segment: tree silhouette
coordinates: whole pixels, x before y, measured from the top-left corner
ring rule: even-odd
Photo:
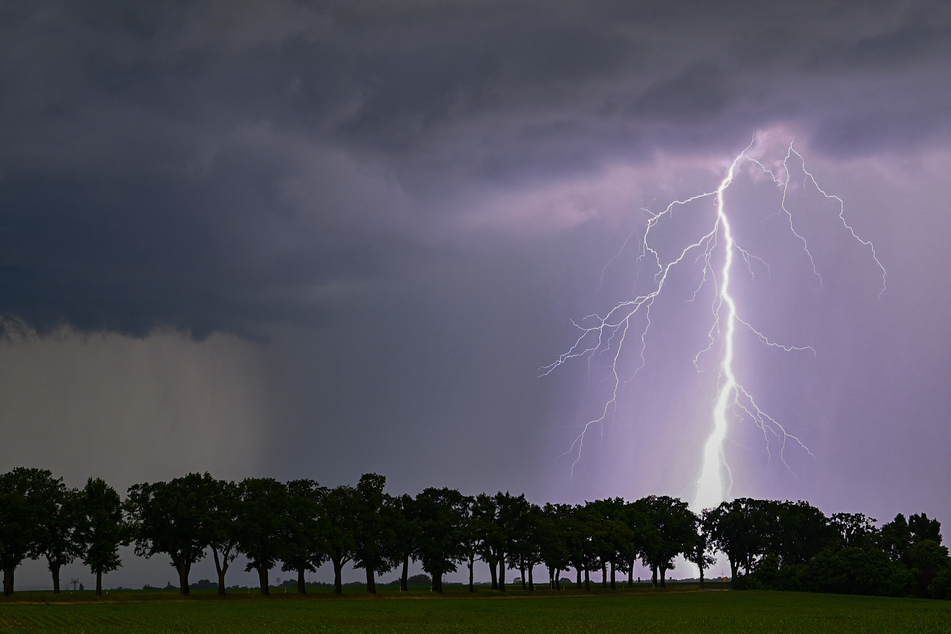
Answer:
[[[249,560],[245,571],[257,570],[261,594],[269,595],[268,572],[280,560],[282,545],[281,538],[285,531],[287,520],[288,494],[286,485],[272,478],[246,478],[240,483],[239,487],[242,510],[238,517],[236,528],[238,548]]]
[[[313,480],[301,479],[287,482],[286,518],[282,526],[280,559],[283,563],[282,568],[285,572],[294,571],[297,575],[297,590],[299,594],[306,594],[305,571],[314,572],[326,559],[321,520],[321,501],[327,490]]]
[[[14,591],[14,571],[24,559],[36,557],[40,545],[37,538],[40,527],[53,515],[51,492],[61,480],[54,480],[50,471],[41,469],[19,467],[0,475],[0,566],[3,570],[4,596],[11,596]]]
[[[80,519],[77,533],[83,545],[83,561],[96,576],[96,594],[102,596],[102,575],[122,566],[118,551],[119,546],[129,543],[130,528],[124,517],[119,493],[100,478],[90,478],[80,494]]]
[[[464,517],[465,496],[455,489],[443,488],[427,488],[416,497],[418,527],[416,551],[424,571],[432,576],[432,588],[434,592],[442,592],[442,578],[446,573],[457,571],[457,563],[466,560],[466,535],[463,521]]]
[[[203,474],[191,473],[167,482],[145,483],[133,485],[128,491],[127,506],[134,529],[135,555],[148,558],[160,553],[168,554],[178,574],[180,593],[187,596],[190,592],[188,579],[191,566],[204,557],[206,548],[214,538],[219,527],[212,516],[213,506],[209,505],[209,500],[214,500],[218,484],[207,472]]]

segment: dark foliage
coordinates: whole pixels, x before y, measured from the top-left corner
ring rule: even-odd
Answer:
[[[134,539],[137,556],[168,555],[179,574],[179,590],[186,595],[191,587],[225,592],[224,573],[239,551],[259,574],[261,593],[269,592],[268,571],[278,563],[297,576],[280,587],[306,593],[305,574],[330,561],[335,571],[334,590],[339,593],[346,584],[375,592],[377,575],[401,567],[399,586],[426,585],[441,593],[444,575],[467,565],[470,591],[474,591],[473,567],[478,558],[490,568],[493,589],[504,590],[506,569],[517,570],[523,589],[534,590],[533,568],[544,563],[553,590],[569,583],[561,574],[574,569],[573,585],[590,589],[590,571],[601,572],[601,584],[617,587],[617,573],[627,573],[630,586],[637,559],[652,571],[653,584],[663,586],[677,556],[699,565],[701,577],[718,552],[729,559],[733,587],[893,596],[913,595],[951,600],[951,556],[941,542],[940,523],[924,514],[899,515],[881,526],[864,514],[838,513],[828,517],[808,503],[737,498],[696,516],[683,501],[666,496],[650,496],[631,502],[618,498],[589,501],[581,505],[547,504],[541,507],[508,492],[470,497],[450,488],[428,488],[416,496],[386,494],[384,476],[364,474],[357,486],[322,487],[310,479],[282,483],[270,478],[249,478],[238,484],[215,480],[208,474],[191,474],[166,482],[132,485],[124,505],[115,491],[100,479],[90,480],[82,491],[69,490],[46,470],[18,468],[0,475],[0,554],[6,594],[13,592],[13,571],[24,559],[46,557],[56,583],[58,566],[80,556],[96,574],[100,591],[102,574],[120,567],[117,547]],[[188,569],[211,550],[220,580],[188,584]],[[349,562],[366,571],[366,583],[342,584],[341,569]],[[419,560],[427,574],[408,577],[409,560]]]

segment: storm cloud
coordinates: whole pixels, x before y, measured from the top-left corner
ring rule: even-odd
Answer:
[[[171,2],[121,8],[81,2],[19,2],[3,8],[0,115],[4,137],[0,158],[0,312],[44,333],[65,325],[83,332],[108,331],[139,336],[169,326],[202,339],[217,330],[258,338],[274,322],[318,323],[333,305],[314,297],[314,289],[348,281],[387,278],[428,260],[442,247],[478,242],[496,223],[481,206],[488,190],[494,198],[517,197],[613,167],[649,161],[658,148],[675,153],[730,153],[755,130],[779,123],[795,128],[803,144],[828,156],[854,157],[943,146],[948,142],[951,86],[935,79],[948,55],[949,9],[942,3],[876,3],[861,6],[808,2],[779,7],[752,2],[518,3],[415,3]],[[554,209],[531,217],[535,232],[577,222]],[[484,213],[481,232],[472,232],[472,219]]]

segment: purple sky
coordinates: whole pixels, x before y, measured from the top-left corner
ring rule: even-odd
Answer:
[[[741,281],[744,314],[776,341],[816,348],[814,357],[743,346],[743,378],[767,410],[810,448],[769,460],[761,434],[746,420],[731,427],[727,449],[736,480],[734,495],[810,501],[827,512],[863,512],[886,522],[898,513],[924,512],[949,524],[949,285],[946,261],[951,190],[951,10],[945,2],[777,3],[392,1],[323,3],[202,1],[117,4],[33,1],[5,3],[0,12],[0,351],[0,470],[20,465],[47,467],[73,486],[100,475],[118,487],[205,470],[218,477],[311,477],[327,485],[355,482],[364,471],[384,474],[393,493],[445,485],[470,493],[511,490],[539,502],[668,494],[691,500],[711,411],[713,366],[698,375],[691,359],[705,345],[710,303],[688,300],[697,281],[686,273],[657,308],[642,371],[623,389],[615,414],[590,439],[572,478],[568,452],[579,428],[603,407],[604,376],[581,361],[539,376],[575,339],[572,323],[640,293],[636,246],[650,216],[674,200],[714,190],[734,157],[759,133],[775,161],[792,141],[823,188],[845,200],[845,217],[875,248],[889,275],[883,295],[878,265],[832,220],[839,210],[803,188],[796,190],[823,285],[819,287],[800,246],[777,226],[778,188],[746,174],[727,195],[746,248],[770,263],[770,273]],[[660,240],[673,246],[711,207],[697,206],[678,217]]]

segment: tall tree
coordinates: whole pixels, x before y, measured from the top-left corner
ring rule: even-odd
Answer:
[[[477,528],[474,521],[473,510],[473,506],[476,499],[472,496],[465,496],[462,507],[464,538],[464,543],[465,559],[468,572],[468,588],[470,593],[475,593],[474,578],[474,570],[475,560],[478,555],[478,546],[480,539]]]
[[[628,516],[627,504],[623,499],[618,498],[590,501],[585,505],[593,532],[591,536],[602,568],[609,567],[610,589],[616,589],[616,572],[619,567],[623,567],[628,554],[628,547],[636,541],[634,532],[627,522]],[[608,575],[602,575],[602,585],[607,585]]]
[[[203,474],[193,473],[165,482],[135,484],[129,489],[127,503],[134,530],[136,555],[149,558],[158,553],[170,555],[172,565],[178,573],[181,595],[188,595],[190,591],[188,578],[191,566],[204,557],[206,547],[210,544],[219,525],[215,521],[209,501],[214,499],[218,484],[207,472]]]
[[[407,494],[403,494],[393,500],[390,521],[394,537],[393,550],[391,554],[393,567],[400,567],[400,591],[408,591],[409,564],[415,553],[417,530],[415,498]]]
[[[457,490],[446,488],[427,488],[416,497],[418,517],[418,530],[417,555],[422,564],[423,570],[432,576],[434,592],[442,593],[442,578],[444,574],[457,570],[457,563],[466,560],[464,516],[465,497]]]
[[[248,560],[246,571],[257,570],[261,594],[269,595],[268,572],[280,560],[282,544],[281,538],[285,531],[287,519],[287,490],[286,485],[272,478],[245,478],[240,485],[241,510],[237,522],[236,531],[238,539],[238,547]]]
[[[340,485],[327,491],[321,501],[321,524],[325,551],[334,568],[334,591],[338,594],[342,594],[342,569],[345,564],[352,560],[356,546],[354,520],[356,512],[356,491],[352,486]]]
[[[481,493],[474,498],[471,508],[470,523],[474,539],[473,546],[475,552],[489,567],[490,572],[491,586],[493,590],[499,589],[498,565],[500,556],[504,557],[505,538],[498,520],[498,505],[494,496]]]
[[[129,543],[130,528],[124,517],[123,508],[118,492],[100,478],[90,478],[80,494],[80,520],[77,532],[83,545],[83,561],[96,576],[96,594],[102,596],[102,575],[122,567],[118,547]]]
[[[305,571],[315,572],[318,566],[326,560],[326,555],[320,518],[321,501],[327,490],[315,481],[304,478],[287,482],[286,518],[282,528],[280,559],[283,563],[282,568],[285,572],[297,572],[297,590],[299,594],[306,594]]]
[[[686,553],[693,547],[696,537],[695,529],[696,518],[684,501],[666,496],[649,496],[638,501],[644,509],[646,517],[656,532],[656,538],[645,545],[642,555],[645,564],[659,572],[659,587],[666,587],[666,572],[674,567],[673,561],[676,556]]]
[[[41,528],[53,515],[55,507],[53,493],[61,484],[61,479],[54,479],[48,470],[18,467],[0,476],[0,566],[3,570],[5,597],[14,593],[14,571],[24,559],[38,556],[41,544],[39,539]]]
[[[45,494],[46,501],[43,505],[44,511],[36,533],[37,551],[45,557],[52,577],[54,594],[60,594],[60,569],[82,555],[82,545],[76,534],[79,518],[79,492],[64,485],[61,479],[53,480],[51,477],[47,483],[48,488]]]
[[[540,538],[539,534],[542,512],[539,506],[526,501],[524,512],[519,515],[516,522],[512,528],[510,543],[511,565],[517,566],[520,572],[522,588],[534,592],[534,579],[533,575],[534,567],[542,562],[541,552],[539,544]]]
[[[495,501],[497,509],[495,520],[499,530],[498,536],[501,540],[501,546],[496,554],[499,566],[499,590],[506,591],[505,572],[507,563],[513,567],[521,565],[515,552],[517,541],[525,529],[528,514],[531,506],[523,494],[515,496],[507,492],[498,492],[495,497]],[[508,556],[513,556],[511,560],[507,562]]]
[[[703,589],[705,580],[705,570],[715,564],[716,560],[712,555],[713,545],[708,528],[706,520],[709,509],[702,512],[697,524],[697,529],[696,538],[692,546],[685,554],[685,559],[698,567],[700,583],[700,588]]]
[[[542,514],[539,522],[538,539],[540,554],[549,574],[549,589],[556,590],[561,590],[560,578],[561,572],[569,566],[568,552],[564,525],[569,515],[571,507],[565,504],[558,504],[546,503],[542,510]]]
[[[764,553],[769,545],[767,535],[761,527],[769,524],[764,509],[764,501],[748,498],[738,498],[708,511],[706,519],[712,541],[717,549],[727,555],[730,564],[732,583],[737,584],[740,569],[744,568],[747,574],[752,570],[755,559]]]
[[[380,475],[372,473],[362,475],[354,492],[354,535],[353,564],[355,568],[365,569],[367,592],[376,593],[376,575],[388,572],[392,567],[396,536],[393,525],[394,509],[392,501],[384,492],[386,478]]]
[[[563,527],[568,560],[570,564],[576,571],[576,585],[590,591],[590,570],[599,568],[598,546],[591,536],[596,530],[594,515],[584,505],[577,505],[571,508],[570,513],[564,520]]]
[[[233,481],[214,480],[209,488],[206,500],[209,521],[205,527],[208,531],[208,546],[212,553],[218,580],[218,596],[226,596],[226,574],[231,564],[238,554],[238,537],[236,529],[241,510],[240,489]]]

